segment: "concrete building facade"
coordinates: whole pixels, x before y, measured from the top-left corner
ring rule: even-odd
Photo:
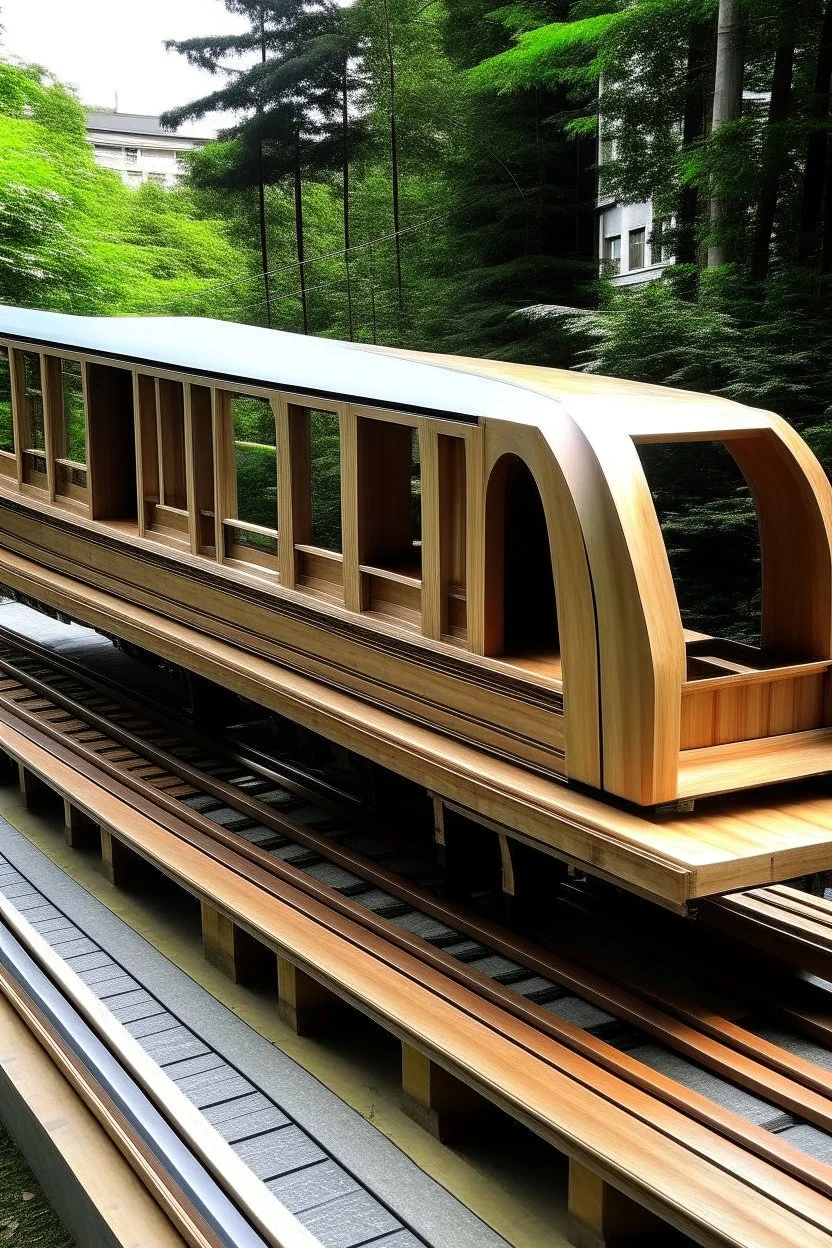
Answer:
[[[636,203],[623,203],[603,193],[603,165],[615,157],[615,140],[602,140],[599,145],[599,174],[597,254],[602,273],[616,286],[640,285],[659,276],[673,259],[664,237],[664,222],[654,216],[652,200]]]

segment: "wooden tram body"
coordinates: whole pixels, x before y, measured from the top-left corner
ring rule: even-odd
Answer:
[[[197,319],[93,319],[6,308],[0,314],[0,346],[7,354],[13,409],[0,451],[0,583],[208,674],[238,688],[416,779],[495,825],[677,906],[700,894],[832,867],[832,811],[815,794],[810,818],[793,793],[767,806],[764,788],[753,800],[770,820],[743,816],[742,828],[720,807],[657,825],[653,808],[832,771],[832,493],[817,459],[778,416],[702,395],[547,369],[395,351]],[[762,642],[758,649],[684,631],[662,534],[637,449],[640,443],[723,442],[751,486],[758,513],[763,565]],[[274,423],[274,522],[254,523],[242,512],[234,405],[242,398],[266,403]],[[327,413],[339,444],[341,549],[313,545],[310,414]],[[73,372],[83,400],[83,459],[69,447],[67,378]],[[410,472],[419,453],[421,526],[415,524]],[[228,647],[248,658],[238,672]]]

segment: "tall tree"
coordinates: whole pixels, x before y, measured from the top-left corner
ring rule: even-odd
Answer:
[[[711,128],[712,139],[720,140],[722,127],[728,126],[739,118],[742,110],[744,59],[744,26],[741,0],[719,0],[717,27],[715,76]],[[717,185],[712,190],[710,214],[711,224],[711,240],[708,251],[708,267],[712,268],[725,263],[730,257],[730,250],[725,235],[725,223],[730,214],[730,208]]]
[[[781,0],[777,24],[777,40],[771,81],[768,120],[762,148],[762,177],[757,206],[756,218],[750,264],[750,275],[753,282],[763,281],[768,273],[779,192],[788,163],[788,139],[786,128],[791,111],[792,85],[796,45],[796,7],[792,0]]]
[[[261,249],[264,259],[264,298],[269,301],[264,184],[291,178],[293,190],[298,287],[303,333],[309,331],[309,319],[303,213],[303,181],[305,168],[326,169],[332,166],[336,137],[342,160],[346,157],[349,110],[344,103],[350,51],[349,38],[340,8],[330,0],[226,0],[228,7],[249,17],[250,29],[239,36],[194,38],[167,44],[191,62],[218,74],[229,73],[227,61],[229,54],[248,62],[232,69],[229,80],[219,90],[166,113],[162,123],[173,126],[216,110],[234,110],[240,118],[223,136],[240,142],[229,151],[239,159],[225,162],[222,175],[229,187],[256,183],[259,192]]]

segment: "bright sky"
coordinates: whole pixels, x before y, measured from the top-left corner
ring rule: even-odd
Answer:
[[[117,92],[119,111],[156,115],[170,107],[198,98],[219,86],[222,80],[188,65],[184,58],[163,48],[164,40],[186,38],[201,34],[230,33],[245,28],[244,18],[229,13],[220,0],[87,0],[0,0],[0,24],[4,28],[3,45],[7,54],[46,66],[60,79],[76,88],[83,103],[112,109]],[[212,135],[227,119],[216,115],[197,123],[185,122],[180,132]]]

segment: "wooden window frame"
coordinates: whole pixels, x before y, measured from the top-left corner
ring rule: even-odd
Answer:
[[[28,346],[14,349],[16,360],[14,398],[18,411],[15,427],[15,440],[18,462],[20,488],[24,493],[35,492],[36,496],[54,498],[54,487],[52,466],[51,439],[47,414],[47,399],[46,372],[43,353]],[[41,404],[44,447],[33,447],[27,399],[25,357],[37,359],[40,384],[39,391]]]
[[[63,504],[67,502],[89,508],[88,427],[88,394],[87,367],[82,357],[51,352],[43,356],[46,390],[46,425],[50,450],[50,495],[53,500]],[[83,463],[57,454],[58,447],[66,444],[66,417],[63,388],[63,366],[65,362],[78,364],[81,378],[86,459]],[[83,484],[80,478],[83,473]]]
[[[305,591],[339,603],[344,602],[344,473],[345,469],[344,442],[349,405],[301,394],[282,395],[278,396],[278,441],[284,445],[278,448],[278,495],[279,529],[283,537],[280,547],[281,581],[287,587]],[[336,417],[339,425],[340,493],[342,548],[340,552],[311,543],[311,513],[312,491],[309,419],[311,411],[324,411]]]
[[[191,524],[188,494],[188,445],[186,412],[188,384],[180,375],[167,371],[160,372],[138,369],[133,372],[134,412],[136,424],[137,496],[140,535],[157,537],[179,544],[191,545]],[[177,482],[185,503],[183,507],[171,505],[167,500],[165,443],[170,444],[170,430],[164,429],[163,385],[179,385],[182,390],[182,450],[181,481]]]
[[[289,449],[285,402],[280,394],[262,388],[242,385],[232,386],[214,386],[212,393],[215,477],[214,491],[215,503],[215,540],[217,561],[223,564],[244,565],[248,570],[259,569],[281,581],[281,500],[285,478],[281,468],[284,459],[283,448]],[[240,520],[236,514],[237,481],[232,399],[237,396],[261,399],[269,404],[275,423],[276,483],[277,494],[276,523],[274,528]],[[260,549],[228,539],[231,533],[273,540],[274,551]]]

